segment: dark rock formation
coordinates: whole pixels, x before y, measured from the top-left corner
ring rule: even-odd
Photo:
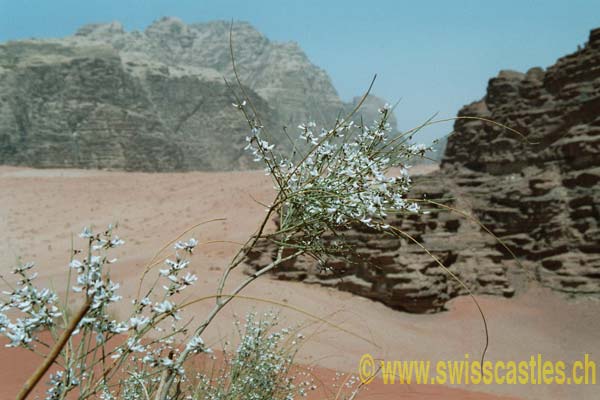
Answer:
[[[440,172],[416,178],[412,197],[421,196],[463,211],[480,221],[504,241],[516,255],[520,265],[515,262],[509,252],[472,220],[432,205],[430,214],[393,217],[389,222],[413,236],[435,255],[474,292],[510,296],[530,278],[554,289],[575,294],[600,294],[600,29],[591,32],[589,42],[580,50],[559,60],[545,71],[535,67],[525,74],[506,70],[490,80],[485,98],[463,108],[458,115],[490,119],[521,132],[525,139],[505,128],[479,120],[463,119],[456,122],[455,133],[449,137]],[[276,274],[281,279],[294,279],[335,287],[384,302],[392,307],[413,312],[428,312],[440,310],[448,299],[466,291],[441,269],[423,249],[406,240],[396,240],[372,233],[355,230],[346,234],[361,256],[355,263],[338,263],[331,271],[323,272],[308,258],[289,263]],[[258,266],[262,261],[257,252],[250,261],[251,268]],[[272,250],[266,246],[267,257],[272,257]]]
[[[515,129],[525,135],[527,141],[503,128],[479,121],[459,120],[455,125],[456,134],[450,137],[442,166],[443,173],[451,177],[464,196],[472,200],[473,209],[480,220],[508,243],[516,254],[531,263],[537,277],[543,284],[558,290],[574,293],[600,293],[600,30],[593,30],[588,43],[580,50],[560,59],[548,69],[533,68],[526,73],[503,72],[490,81],[486,98],[464,108],[459,114],[488,118]]]

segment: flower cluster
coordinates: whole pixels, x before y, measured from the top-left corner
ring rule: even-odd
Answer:
[[[240,342],[234,353],[227,357],[228,363],[219,373],[216,379],[209,379],[205,376],[199,376],[202,384],[203,399],[218,400],[229,399],[270,400],[291,400],[300,396],[305,396],[309,390],[315,390],[316,386],[312,377],[302,380],[303,376],[291,374],[291,369],[302,335],[298,334],[294,335],[294,331],[286,328],[276,330],[279,321],[276,313],[267,312],[260,316],[256,312],[251,312],[246,315],[244,324],[236,321]]]
[[[77,277],[76,279],[77,285],[72,287],[73,291],[78,292],[83,292],[88,297],[93,299],[91,309],[97,309],[120,300],[122,297],[115,294],[120,286],[104,276],[103,271],[104,264],[112,264],[116,262],[116,258],[109,259],[105,254],[98,253],[123,245],[125,242],[117,237],[113,238],[112,233],[113,228],[110,224],[108,229],[101,234],[94,235],[90,229],[86,227],[79,236],[88,240],[88,256],[82,260],[74,259],[70,262],[70,267],[76,271]]]
[[[87,251],[75,250],[68,267],[74,274],[75,283],[69,289],[83,297],[90,306],[73,331],[72,338],[78,337],[78,345],[68,344],[69,351],[63,351],[59,365],[65,367],[53,373],[50,377],[46,400],[61,399],[75,388],[84,386],[93,376],[94,354],[101,354],[95,348],[103,347],[102,356],[103,364],[112,359],[116,363],[132,362],[137,368],[137,379],[145,379],[149,385],[161,377],[156,371],[170,370],[176,373],[180,380],[185,380],[185,369],[175,362],[176,355],[182,352],[177,343],[183,343],[187,335],[186,323],[179,325],[179,300],[176,295],[197,282],[198,277],[188,271],[189,259],[198,244],[195,238],[174,243],[174,258],[165,260],[165,269],[160,269],[154,283],[142,298],[134,300],[131,314],[122,320],[111,317],[111,310],[118,307],[123,298],[118,294],[119,284],[109,278],[107,266],[117,263],[117,258],[109,256],[112,250],[124,244],[123,240],[113,234],[113,227],[109,226],[105,231],[97,233],[85,227],[79,236],[84,240]],[[43,330],[50,330],[55,338],[70,317],[65,305],[60,303],[56,293],[46,288],[40,289],[33,285],[38,274],[32,273],[34,263],[25,263],[15,268],[13,272],[17,277],[16,286],[4,292],[6,299],[0,301],[0,333],[9,339],[9,348],[18,346],[36,350],[36,343],[49,347],[35,335]],[[122,398],[102,380],[98,387],[87,395],[105,399]],[[210,351],[199,335],[193,335],[187,343],[186,350],[191,354]],[[134,382],[127,378],[123,388],[131,394],[139,388],[139,382]],[[110,350],[104,346],[115,337],[120,335],[125,339]],[[8,316],[17,316],[14,320]]]
[[[46,400],[58,400],[64,398],[63,395],[64,391],[68,388],[77,386],[80,384],[80,380],[75,376],[72,369],[65,371],[58,371],[50,375],[49,388],[46,392],[47,395]]]
[[[281,191],[283,198],[280,209],[281,231],[301,233],[304,246],[315,248],[324,232],[347,228],[352,224],[359,223],[378,230],[390,229],[385,220],[389,213],[408,212],[419,212],[418,204],[407,200],[406,195],[410,188],[411,180],[405,163],[413,157],[422,157],[428,148],[421,145],[409,145],[401,136],[393,132],[387,120],[392,110],[387,104],[379,110],[380,118],[371,125],[357,124],[351,121],[339,120],[332,130],[322,129],[318,132],[316,123],[311,122],[298,126],[300,132],[298,140],[309,147],[299,160],[275,155],[272,145],[262,138],[260,129],[255,128],[249,137],[247,149],[251,151],[256,160],[265,164],[267,173],[272,174]]]
[[[185,370],[180,366],[175,366],[173,359],[165,354],[178,353],[179,349],[173,346],[175,336],[183,334],[184,330],[176,324],[181,318],[178,311],[178,303],[173,297],[185,288],[193,285],[198,279],[196,275],[186,271],[185,275],[181,276],[188,267],[191,261],[183,255],[192,255],[198,243],[197,239],[192,238],[187,241],[179,241],[174,244],[175,254],[175,260],[165,259],[165,268],[159,270],[159,278],[167,281],[162,287],[164,291],[160,301],[152,302],[151,296],[156,286],[156,283],[145,297],[134,301],[134,313],[125,323],[131,334],[125,345],[116,349],[112,357],[117,358],[127,354],[134,354],[134,359],[152,368],[160,367],[173,368],[178,374],[183,375]],[[159,322],[170,316],[172,320],[171,330],[161,339],[156,340],[154,346],[146,346],[140,340],[150,329],[160,336],[164,329]],[[187,346],[193,346],[192,352],[209,351],[209,349],[204,347],[201,337],[194,337]]]
[[[71,287],[74,292],[84,294],[91,302],[90,310],[79,324],[75,334],[79,333],[83,328],[89,328],[96,333],[97,340],[101,342],[106,339],[106,334],[118,334],[126,332],[128,328],[127,323],[114,320],[107,315],[106,310],[110,305],[118,302],[123,298],[116,293],[120,286],[107,277],[104,265],[116,263],[117,259],[108,257],[107,251],[123,245],[124,241],[117,236],[113,236],[113,225],[109,226],[103,233],[94,234],[90,228],[85,227],[79,236],[87,242],[88,251],[86,256],[82,259],[73,258],[69,265],[76,273],[76,285]]]
[[[189,272],[187,272],[185,276],[180,276],[181,271],[187,268],[189,264],[189,260],[182,258],[179,253],[176,252],[174,261],[169,259],[164,262],[168,268],[160,270],[160,275],[167,278],[169,284],[162,287],[167,291],[167,296],[171,296],[194,284],[198,280],[197,276]],[[198,242],[193,238],[186,242],[178,242],[174,245],[176,250],[183,250],[185,253],[192,254]]]
[[[9,339],[8,347],[29,347],[32,341],[36,341],[36,333],[44,329],[48,329],[55,325],[55,319],[61,316],[57,306],[58,296],[48,288],[38,288],[32,284],[38,273],[30,273],[34,267],[34,263],[25,263],[16,267],[12,272],[19,278],[16,287],[2,293],[9,298],[0,302],[0,333]],[[13,320],[6,315],[7,311],[17,311],[18,317]]]

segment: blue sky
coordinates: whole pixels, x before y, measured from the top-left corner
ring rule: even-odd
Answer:
[[[360,1],[322,0],[286,1],[256,0],[252,1],[152,0],[62,0],[44,1],[22,0],[0,0],[0,41],[33,37],[58,37],[72,34],[81,24],[120,20],[128,30],[141,30],[160,16],[176,16],[189,23],[220,19],[249,21],[272,40],[298,42],[313,62],[328,72],[343,99],[347,100],[364,91],[374,73],[379,74],[374,92],[392,102],[402,99],[396,113],[401,128],[406,129],[415,126],[437,111],[441,117],[454,116],[460,107],[483,96],[488,79],[504,68],[524,71],[533,66],[547,67],[585,42],[590,29],[600,26],[600,4],[599,0],[495,1],[406,1],[396,0]],[[451,125],[429,128],[420,139],[425,142],[450,131]]]

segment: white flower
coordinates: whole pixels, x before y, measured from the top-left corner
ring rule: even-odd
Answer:
[[[418,204],[416,203],[411,203],[408,207],[408,211],[413,212],[415,213],[419,211],[420,208]]]
[[[123,245],[125,242],[117,236],[114,237],[116,238],[111,239],[109,243],[109,246],[112,247],[117,247]]]
[[[192,351],[196,352],[205,350],[204,343],[203,339],[199,336],[195,336],[190,339],[186,345],[186,350],[188,351]]]
[[[168,259],[164,262],[171,268],[169,269],[177,271],[186,268],[189,264],[189,260],[181,260],[173,261],[169,259]]]
[[[163,366],[170,367],[174,365],[174,361],[172,359],[165,357],[164,357],[160,359],[160,362]]]
[[[391,105],[387,103],[385,103],[382,107],[378,109],[378,112],[382,114],[385,113],[389,112],[391,109]]]
[[[194,249],[198,244],[197,240],[193,238],[192,238],[185,242],[179,241],[175,243],[175,246],[174,246],[176,250],[183,250],[189,253],[192,253]]]
[[[171,313],[174,309],[174,304],[169,301],[170,300],[166,300],[161,303],[156,304],[153,308],[154,311],[160,314],[167,313]]]
[[[13,326],[13,330],[5,333],[5,334],[10,341],[10,343],[6,344],[6,347],[18,347],[24,345],[26,345],[32,341],[32,338],[28,334],[25,329],[25,327],[19,326]]]
[[[147,306],[151,304],[151,300],[147,297],[145,297],[140,300],[140,304],[144,306]]]
[[[198,279],[199,278],[195,275],[188,272],[182,279],[182,283],[185,285],[193,285]]]
[[[128,338],[127,345],[130,351],[135,352],[144,352],[146,351],[146,347],[142,345],[139,339],[132,338]]]
[[[69,267],[75,269],[80,273],[82,272],[85,266],[84,265],[81,261],[74,259],[70,262]]]
[[[13,270],[13,273],[22,275],[24,272],[29,270],[35,266],[35,263],[31,262],[28,262],[24,264],[21,264]]]
[[[81,232],[79,236],[82,238],[89,238],[93,237],[93,234],[90,228],[88,227],[84,227],[83,231]]]
[[[137,330],[136,331],[145,327],[150,321],[151,320],[147,317],[143,316],[134,316],[130,318],[129,322],[129,326],[135,330]]]
[[[120,334],[126,332],[129,328],[126,322],[115,323],[113,322],[110,326],[110,332],[116,334]]]

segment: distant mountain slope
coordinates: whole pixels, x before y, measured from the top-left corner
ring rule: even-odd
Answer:
[[[44,167],[114,168],[132,170],[219,170],[253,167],[243,148],[248,127],[242,116],[231,105],[235,98],[223,80],[234,81],[229,44],[229,22],[213,22],[188,25],[175,18],[162,18],[142,32],[126,32],[119,23],[88,25],[79,29],[73,37],[9,42],[0,47],[0,163]],[[311,119],[327,125],[353,106],[341,101],[326,72],[314,65],[297,44],[272,42],[247,23],[241,22],[233,24],[235,55],[241,79],[264,124],[273,132],[280,132],[284,125],[294,130],[297,124]],[[372,96],[360,113],[370,123],[383,101]]]

